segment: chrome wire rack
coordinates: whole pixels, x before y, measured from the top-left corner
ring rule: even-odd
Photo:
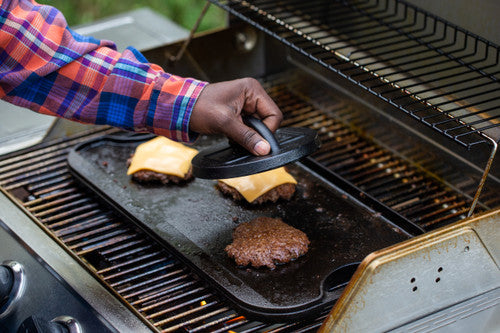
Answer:
[[[276,38],[301,54],[374,94],[389,103],[458,143],[469,148],[477,144],[488,143],[495,146],[500,139],[500,86],[498,80],[500,69],[499,59],[500,47],[455,25],[403,1],[393,0],[315,0],[311,1],[291,0],[209,0],[234,15]]]

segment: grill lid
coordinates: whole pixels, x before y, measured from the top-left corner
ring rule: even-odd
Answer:
[[[197,178],[210,179],[221,179],[239,177],[258,173],[277,168],[298,160],[316,151],[320,145],[320,141],[315,130],[308,128],[281,128],[277,130],[275,135],[257,118],[247,116],[243,118],[244,123],[250,127],[254,128],[262,137],[268,141],[271,146],[271,153],[265,156],[256,156],[251,154],[245,149],[233,143],[223,144],[203,151],[193,158],[192,163],[193,173]]]

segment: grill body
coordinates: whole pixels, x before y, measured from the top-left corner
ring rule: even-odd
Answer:
[[[250,26],[232,18],[230,28],[196,37],[191,42],[184,57],[174,65],[168,62],[169,57],[177,53],[180,42],[144,52],[148,59],[177,74],[218,81],[247,76],[259,78],[268,92],[284,112],[284,126],[307,126],[319,131],[323,144],[321,150],[302,162],[343,191],[398,225],[412,226],[412,234],[417,237],[409,241],[414,248],[424,247],[424,239],[462,222],[466,217],[491,150],[487,144],[465,144],[451,140],[360,86],[329,70],[322,65]],[[331,304],[312,317],[297,321],[277,322],[248,318],[206,281],[201,278],[170,250],[120,212],[111,207],[73,177],[66,164],[67,152],[77,144],[104,134],[114,134],[114,129],[92,129],[69,138],[64,138],[0,157],[0,184],[2,199],[15,203],[23,215],[29,216],[34,228],[41,229],[85,270],[82,275],[94,277],[107,296],[121,302],[115,312],[143,320],[141,329],[166,332],[315,332],[338,312],[329,315]],[[497,163],[492,167],[475,212],[484,213],[494,220],[499,220],[493,213],[500,205],[500,170]],[[467,302],[479,295],[461,294],[461,289],[455,289],[446,302],[417,312],[420,318],[436,313],[453,303]],[[492,307],[478,307],[479,312],[488,309],[498,312],[498,284],[484,284],[490,292],[479,301]],[[422,326],[411,326],[415,316],[391,318],[385,323],[384,330],[406,327],[416,331]],[[498,274],[498,264],[492,264],[482,276],[494,279]],[[109,315],[109,330],[123,330],[115,316]],[[494,241],[484,246],[498,259],[498,249]],[[349,285],[341,304],[343,309],[350,309],[345,299],[355,287]],[[417,279],[436,275],[422,266]],[[440,263],[439,268],[454,264],[455,257],[451,256]],[[387,287],[373,286],[369,290],[382,294],[387,293]],[[420,291],[421,303],[433,294]],[[358,270],[351,282],[355,285],[362,274]],[[399,272],[415,261],[401,262]],[[4,220],[7,230],[11,222],[3,214],[0,219]],[[481,257],[487,252],[477,250],[476,256]],[[449,284],[445,288],[455,288],[458,284]],[[493,240],[497,228],[492,228]],[[324,329],[335,328],[325,324]]]

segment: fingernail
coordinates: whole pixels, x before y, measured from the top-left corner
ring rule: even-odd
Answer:
[[[258,153],[257,154],[261,155],[265,155],[269,153],[270,149],[270,144],[265,141],[259,141],[254,147],[254,151]]]

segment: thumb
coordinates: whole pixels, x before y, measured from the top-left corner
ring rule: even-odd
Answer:
[[[245,125],[239,118],[236,118],[227,125],[225,132],[229,138],[237,143],[242,146],[253,154],[259,156],[266,155],[270,153],[271,148],[268,142],[264,139],[253,129]]]

